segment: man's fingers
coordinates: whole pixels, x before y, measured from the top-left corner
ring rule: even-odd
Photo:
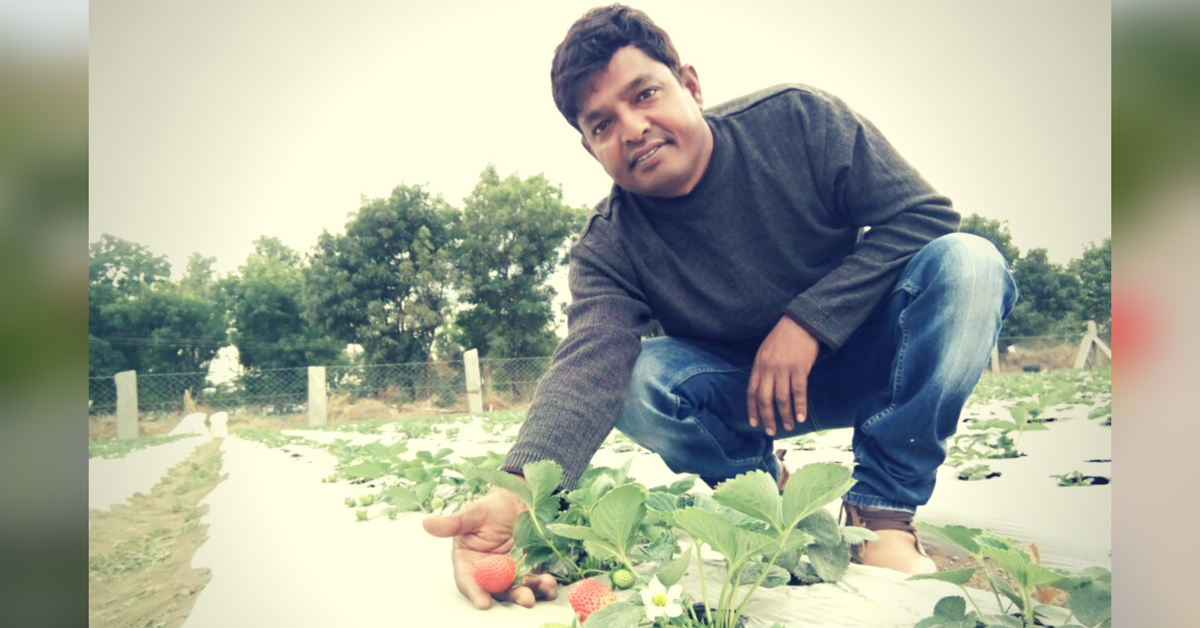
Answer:
[[[807,410],[807,374],[793,375],[791,384],[793,405],[795,419],[797,423],[802,423],[806,420]]]
[[[784,431],[789,431],[793,429],[795,421],[795,415],[793,409],[792,397],[793,389],[792,391],[793,382],[786,378],[786,374],[783,374],[775,387],[776,393],[775,403],[780,415],[779,422]]]
[[[774,436],[776,430],[774,406],[774,390],[775,382],[773,378],[769,376],[760,379],[758,390],[755,396],[759,419],[768,435]]]
[[[755,428],[759,426],[757,403],[756,396],[760,378],[758,368],[756,363],[752,371],[747,392],[747,406],[750,428]]]
[[[558,586],[557,581],[552,574],[531,574],[526,575],[524,581],[524,585],[531,588],[536,598],[540,599],[551,600],[556,599]]]

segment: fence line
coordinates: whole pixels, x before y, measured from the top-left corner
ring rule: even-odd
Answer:
[[[185,392],[192,402],[215,409],[252,414],[301,414],[307,412],[309,388],[308,367],[272,369],[247,369],[229,380],[213,383],[205,372],[136,375],[137,411],[147,415],[174,415],[186,410]],[[325,366],[325,386],[330,403],[351,403],[370,399],[394,408],[407,407],[434,408],[449,412],[467,412],[469,408],[465,362],[457,361],[370,365]],[[506,407],[530,402],[539,381],[551,364],[551,357],[478,359],[481,380],[480,389],[483,408]],[[1031,363],[1039,363],[1044,368],[1069,368],[1075,363],[1084,334],[1052,336],[1001,336],[999,346],[1015,348],[999,352],[1000,370],[1018,370]],[[89,414],[104,415],[116,413],[118,395],[115,377],[89,377]],[[1089,364],[1108,364],[1108,359],[1101,352],[1093,352]],[[1106,345],[1111,344],[1109,333],[1096,336]]]

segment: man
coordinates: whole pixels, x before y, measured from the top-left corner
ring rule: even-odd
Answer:
[[[956,232],[959,216],[893,149],[875,127],[829,93],[801,85],[773,88],[706,110],[695,67],[681,64],[668,36],[637,10],[616,5],[592,10],[574,24],[556,51],[551,74],[555,105],[580,133],[582,145],[615,181],[611,194],[594,210],[571,254],[569,334],[559,347],[503,468],[516,475],[530,461],[550,458],[564,467],[563,488],[571,487],[613,426],[658,454],[676,472],[698,474],[710,485],[757,468],[781,476],[772,441],[830,428],[852,427],[856,484],[843,500],[849,523],[873,529],[881,537],[862,548],[857,561],[913,574],[936,570],[918,544],[911,520],[917,506],[927,503],[950,436],[1017,294],[1011,275],[993,244]],[[514,495],[498,489],[452,517],[428,517],[424,526],[434,536],[455,537],[453,555],[459,589],[482,609],[493,601],[472,582],[471,567],[480,556],[512,549],[511,527],[521,508]],[[497,598],[526,605],[556,594],[552,577],[539,576]],[[639,337],[651,320],[658,320],[666,336],[643,341]]]

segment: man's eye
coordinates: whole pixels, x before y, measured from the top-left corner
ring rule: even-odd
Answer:
[[[657,92],[659,88],[648,88],[639,94],[639,100],[645,100],[650,98],[654,96]]]
[[[593,135],[599,135],[603,133],[608,127],[609,123],[608,121],[604,121],[597,125],[593,129]]]

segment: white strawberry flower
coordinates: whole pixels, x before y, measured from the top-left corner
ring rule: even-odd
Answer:
[[[682,586],[676,583],[668,590],[655,575],[648,587],[641,592],[642,600],[646,608],[647,617],[652,621],[657,620],[660,616],[665,615],[669,618],[675,618],[682,614],[682,608],[679,602],[682,592]]]

